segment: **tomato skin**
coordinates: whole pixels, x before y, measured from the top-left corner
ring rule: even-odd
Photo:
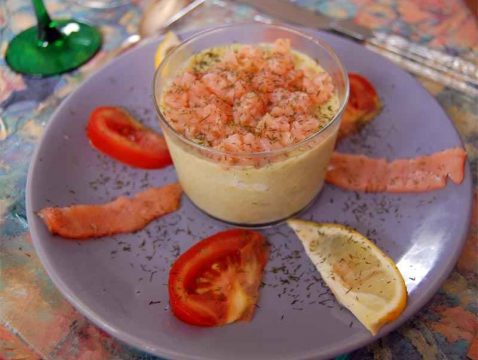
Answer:
[[[358,74],[354,73],[349,73],[350,90],[350,94],[348,106],[352,107],[354,109],[366,112],[367,113],[375,110],[379,101],[378,96],[375,89],[371,83],[364,77]]]
[[[172,160],[164,138],[163,136],[154,132],[141,124],[123,109],[116,107],[105,107],[97,107],[90,115],[89,121],[87,127],[87,135],[92,146],[101,152],[121,162],[134,167],[146,169],[158,169],[172,164]]]
[[[375,89],[371,83],[364,77],[355,73],[349,73],[350,93],[348,103],[344,111],[338,134],[338,140],[339,140],[348,135],[358,132],[363,126],[374,118],[381,109],[382,105]]]
[[[215,262],[220,261],[228,257],[238,257],[239,270],[232,271],[234,277],[230,278],[243,286],[250,297],[251,302],[245,311],[249,316],[244,316],[243,320],[252,317],[254,305],[257,300],[257,295],[264,267],[267,262],[268,247],[265,238],[257,232],[239,229],[231,229],[211,236],[197,243],[178,258],[171,268],[168,282],[171,310],[176,317],[187,324],[205,327],[217,326],[227,324],[227,315],[230,311],[231,301],[223,300],[214,293],[198,294],[191,290],[197,282],[198,277]],[[228,293],[224,290],[219,295],[229,298],[235,296],[233,291]],[[251,274],[254,280],[250,281],[251,277],[242,273]]]

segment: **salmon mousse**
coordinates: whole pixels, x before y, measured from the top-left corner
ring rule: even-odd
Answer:
[[[289,39],[278,39],[271,44],[247,45],[236,44],[209,48],[191,56],[168,82],[160,95],[156,95],[164,134],[181,184],[185,192],[195,205],[213,217],[236,224],[251,225],[268,224],[288,218],[306,207],[323,188],[327,168],[336,141],[347,80],[341,84],[341,101],[333,79],[316,60],[305,54],[292,49]]]

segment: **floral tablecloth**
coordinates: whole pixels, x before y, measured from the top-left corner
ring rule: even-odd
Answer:
[[[31,3],[26,0],[0,0],[0,123],[0,359],[33,360],[110,360],[114,359],[143,360],[156,358],[119,343],[85,319],[61,296],[47,276],[36,255],[30,239],[25,212],[25,190],[26,176],[32,153],[49,118],[60,102],[88,76],[99,62],[127,36],[136,32],[140,16],[145,5],[141,0],[133,0],[129,5],[110,10],[95,10],[79,6],[72,0],[47,0],[46,3],[53,17],[85,20],[98,26],[104,36],[104,45],[101,52],[90,62],[75,72],[46,79],[31,79],[12,73],[5,64],[4,55],[8,41],[17,33],[35,23]],[[478,211],[477,171],[478,167],[478,101],[421,78],[422,83],[436,98],[444,108],[458,129],[465,144],[472,167],[475,186],[475,212],[467,243],[455,269],[439,291],[428,304],[408,323],[382,339],[349,355],[349,359],[467,359],[478,360],[478,282]],[[478,33],[476,21],[461,0],[297,0],[296,4],[332,17],[353,19],[358,24],[400,35],[422,44],[478,62]],[[177,29],[193,28],[221,23],[251,19],[256,13],[246,6],[211,0],[178,24]]]

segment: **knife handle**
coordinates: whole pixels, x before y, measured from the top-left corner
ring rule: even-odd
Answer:
[[[365,40],[366,43],[385,50],[411,61],[435,71],[441,72],[448,76],[452,77],[457,80],[465,82],[474,87],[478,90],[478,67],[473,63],[460,58],[446,54],[436,50],[431,49],[427,47],[415,44],[399,36],[383,34],[375,31],[372,36]]]
[[[452,56],[430,48],[413,43],[402,37],[378,32],[374,32],[368,29],[357,25],[352,20],[336,20],[331,23],[330,30],[341,35],[363,43],[368,48],[388,58],[407,70],[417,75],[426,77],[460,91],[465,93],[473,97],[478,97],[478,67],[474,64],[458,57]]]
[[[377,46],[372,42],[366,40],[365,46],[369,49],[383,56],[397,64],[397,65],[413,74],[427,78],[464,93],[474,98],[478,98],[478,87],[475,82],[462,79],[467,76],[458,74],[456,71],[441,71],[436,69],[436,65],[431,66],[427,61],[416,61],[409,57],[402,56],[402,55],[381,46]]]

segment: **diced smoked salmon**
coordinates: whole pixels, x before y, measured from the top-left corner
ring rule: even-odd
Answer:
[[[383,159],[374,159],[361,155],[353,155],[334,153],[329,166],[326,181],[337,186],[350,190],[372,192],[422,192],[445,188],[448,176],[455,184],[460,184],[464,177],[464,166],[466,158],[466,152],[460,148],[452,148],[430,155],[422,156],[412,159],[398,159],[390,163]]]
[[[136,195],[133,199],[123,196],[103,205],[75,205],[63,208],[48,207],[41,210],[37,213],[43,220],[52,234],[57,234],[63,237],[73,239],[82,239],[105,236],[136,231],[140,230],[153,220],[161,216],[179,209],[179,202],[182,192],[182,187],[177,183],[158,188],[150,188]]]
[[[326,103],[335,93],[335,88],[330,75],[322,70],[296,66],[289,39],[279,39],[271,45],[271,51],[266,51],[257,46],[243,46],[239,49],[231,49],[221,57],[219,62],[206,69],[192,73],[185,71],[175,78],[164,94],[164,115],[175,130],[198,143],[217,149],[235,152],[258,152],[279,149],[307,138],[316,133],[329,122],[330,118],[319,119],[318,107]]]

